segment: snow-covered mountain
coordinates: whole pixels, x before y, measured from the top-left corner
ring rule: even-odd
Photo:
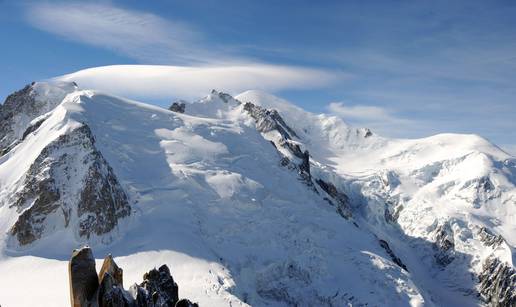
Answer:
[[[180,295],[198,301],[201,306],[475,306],[479,305],[508,306],[516,305],[516,159],[484,139],[474,135],[443,134],[416,140],[386,139],[365,128],[353,128],[335,116],[311,114],[282,99],[256,90],[234,96],[215,91],[197,102],[180,101],[170,110],[79,87],[76,83],[55,81],[34,83],[8,97],[0,109],[0,274],[0,290],[0,303],[9,306],[64,306],[68,304],[66,262],[73,248],[89,243],[100,256],[111,252],[125,270],[126,280],[138,280],[148,268],[166,263],[180,286]]]

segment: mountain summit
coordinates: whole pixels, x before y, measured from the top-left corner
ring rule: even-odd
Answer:
[[[366,128],[354,128],[335,116],[309,113],[285,100],[260,91],[250,91],[234,96],[215,90],[197,102],[180,101],[170,110],[80,87],[80,83],[50,81],[34,83],[9,96],[0,109],[0,270],[6,278],[1,279],[0,303],[10,306],[59,306],[68,304],[66,261],[71,249],[88,243],[100,254],[113,253],[129,280],[139,280],[145,269],[166,263],[182,288],[182,296],[198,301],[200,306],[386,306],[473,306],[488,304],[495,306],[515,306],[516,298],[515,250],[516,242],[516,159],[477,135],[442,134],[422,139],[387,139]]]

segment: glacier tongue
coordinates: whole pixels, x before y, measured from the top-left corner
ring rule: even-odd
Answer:
[[[2,120],[4,154],[0,159],[0,225],[3,229],[0,272],[24,262],[66,258],[73,247],[89,242],[101,254],[112,253],[129,272],[124,272],[134,281],[150,265],[168,263],[187,295],[204,306],[257,305],[341,306],[346,305],[478,305],[480,293],[484,300],[510,301],[514,280],[505,276],[514,269],[516,198],[516,161],[480,137],[464,135],[441,135],[419,140],[384,139],[365,128],[355,128],[332,116],[311,114],[275,96],[252,90],[234,97],[215,91],[199,101],[185,104],[183,109],[168,110],[90,90],[80,90],[73,84],[34,84],[15,96],[23,110],[11,112],[3,105],[1,114],[12,114]],[[67,298],[63,289],[52,289],[58,306]],[[13,125],[19,111],[27,117],[22,126]],[[15,290],[4,300],[9,304],[21,290]],[[501,281],[492,286],[486,282],[491,276]],[[29,113],[35,102],[44,105]],[[18,109],[11,97],[10,111]],[[12,269],[24,277],[24,270]]]

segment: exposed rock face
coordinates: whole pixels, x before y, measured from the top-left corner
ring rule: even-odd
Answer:
[[[101,279],[98,291],[98,303],[99,307],[117,307],[134,306],[134,301],[124,290],[122,285],[118,284],[116,280],[109,273],[105,273]]]
[[[35,122],[28,127],[23,134],[21,140],[23,140],[30,134],[38,129],[45,120],[45,118],[41,118],[43,119],[40,119]]]
[[[384,240],[379,240],[379,243],[381,247],[385,250],[390,257],[393,262],[403,269],[408,272],[408,270],[406,266],[401,260],[399,257],[397,257],[390,247],[388,243]]]
[[[72,225],[76,229],[78,237],[89,239],[91,235],[103,235],[114,229],[121,218],[128,216],[131,212],[127,197],[108,163],[94,145],[95,141],[88,126],[84,125],[68,133],[61,136],[44,148],[38,157],[31,166],[20,189],[15,194],[12,203],[21,213],[10,232],[17,240],[20,245],[30,244],[58,226],[65,227]],[[46,225],[46,220],[51,216],[56,217],[53,225]]]
[[[98,278],[95,268],[95,261],[90,247],[84,247],[78,250],[74,250],[72,257],[69,264],[71,302],[71,307],[97,307],[172,307],[176,306],[193,307],[198,307],[198,303],[193,303],[187,299],[179,300],[178,291],[178,287],[170,273],[169,269],[166,265],[162,265],[159,269],[153,269],[144,275],[144,280],[140,285],[134,284],[128,291],[124,290],[122,283],[123,277],[123,271],[116,264],[110,254],[105,258]]]
[[[17,138],[13,126],[16,119],[16,115],[26,113],[30,116],[31,115],[37,116],[34,111],[36,108],[36,103],[32,89],[33,84],[25,86],[24,88],[8,96],[5,101],[0,107],[0,151],[7,152],[10,146]]]
[[[214,89],[212,89],[211,94],[218,95],[218,96],[224,103],[228,103],[232,100],[234,100],[234,98],[229,94],[223,92],[219,92]]]
[[[287,167],[297,169],[300,176],[307,185],[313,187],[312,175],[310,169],[310,154],[308,150],[302,150],[300,145],[293,140],[293,137],[298,137],[294,130],[290,128],[276,110],[270,110],[257,106],[250,102],[244,103],[244,109],[255,121],[257,130],[264,134],[273,131],[277,131],[281,137],[279,140],[271,141],[272,145],[277,149],[280,147],[287,149],[299,162],[295,164],[291,162],[289,158],[285,156],[281,159],[280,164]],[[352,212],[349,203],[348,197],[343,193],[338,191],[334,185],[321,179],[315,179],[315,182],[330,196],[325,198],[329,203],[337,208],[337,212],[343,217],[347,219],[352,216]]]
[[[455,246],[454,241],[453,232],[450,227],[449,224],[445,223],[437,227],[435,231],[435,242],[434,246],[436,250],[434,257],[437,263],[442,266],[446,266],[454,260],[455,256],[455,252],[454,250]]]
[[[105,274],[109,274],[112,279],[113,279],[113,283],[117,285],[123,286],[123,270],[117,266],[117,265],[114,261],[111,254],[109,254],[104,260],[103,264],[99,273],[99,280],[103,280]]]
[[[349,204],[349,200],[346,194],[339,192],[335,186],[331,183],[325,181],[321,179],[316,179],[316,183],[332,198],[335,200],[336,204],[326,197],[327,202],[328,201],[333,205],[337,207],[337,212],[343,217],[347,219],[351,217],[352,215],[351,209]]]
[[[495,247],[499,245],[504,242],[504,240],[502,236],[493,234],[490,230],[485,227],[481,227],[478,233],[479,236],[481,241],[487,246]]]
[[[479,291],[482,298],[489,306],[506,307],[511,307],[516,306],[516,270],[494,257],[490,257],[484,262],[482,271],[479,277]]]
[[[78,215],[80,218],[80,225],[79,236],[89,238],[91,234],[101,235],[110,231],[118,224],[118,220],[130,214],[130,207],[126,196],[111,168],[98,150],[93,150],[91,153],[92,163],[88,169],[84,187],[81,193],[78,209]],[[94,140],[88,126],[84,125],[85,133],[93,146]]]
[[[475,208],[479,208],[486,202],[500,197],[502,192],[498,186],[494,184],[489,175],[479,177],[465,182],[461,188],[465,193],[469,194],[472,203]]]
[[[178,287],[174,280],[170,274],[170,270],[166,265],[162,265],[158,270],[154,269],[143,275],[144,281],[140,285],[147,293],[152,294],[148,298],[148,302],[149,306],[174,306],[179,301],[178,292]]]
[[[266,133],[275,130],[279,132],[285,139],[289,140],[293,137],[297,137],[296,133],[285,123],[283,119],[276,110],[270,110],[257,106],[250,102],[244,103],[244,110],[255,120],[257,129],[262,133]]]
[[[187,299],[181,299],[176,303],[175,307],[198,307],[198,304],[196,303],[194,303]]]
[[[299,145],[292,140],[293,137],[298,137],[294,130],[290,128],[276,110],[269,110],[255,105],[250,102],[244,103],[244,109],[255,121],[257,130],[264,134],[273,131],[278,132],[282,139],[275,141],[271,141],[276,148],[279,146],[288,150],[294,157],[298,158],[300,162],[295,165],[299,171],[300,176],[304,179],[307,184],[312,185],[310,170],[309,153],[307,150],[303,151]],[[290,160],[286,157],[281,162],[282,165],[286,165],[290,164]]]
[[[69,264],[69,274],[70,292],[71,306],[74,307],[97,306],[96,301],[97,292],[99,284],[98,283],[98,279],[95,267],[95,260],[92,251],[88,246],[77,250],[74,250]]]
[[[180,113],[184,113],[185,111],[186,105],[185,103],[180,101],[181,102],[174,102],[169,108],[169,110],[175,112]]]

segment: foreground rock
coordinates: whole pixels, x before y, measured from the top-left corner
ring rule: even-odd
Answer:
[[[127,292],[123,287],[123,270],[117,266],[110,254],[106,257],[98,277],[95,268],[95,260],[92,251],[89,247],[84,247],[73,252],[69,265],[70,292],[71,306],[76,307],[169,307],[179,306],[192,307],[198,307],[198,304],[194,303],[187,299],[179,299],[178,291],[178,287],[170,273],[168,266],[163,265],[158,269],[153,269],[143,275],[144,281],[140,284],[134,284]]]
[[[95,260],[90,248],[83,248],[78,250],[74,250],[69,265],[69,274],[70,292],[71,306],[75,307],[86,306],[93,306],[92,303],[95,299],[98,286],[98,279],[95,267]]]

